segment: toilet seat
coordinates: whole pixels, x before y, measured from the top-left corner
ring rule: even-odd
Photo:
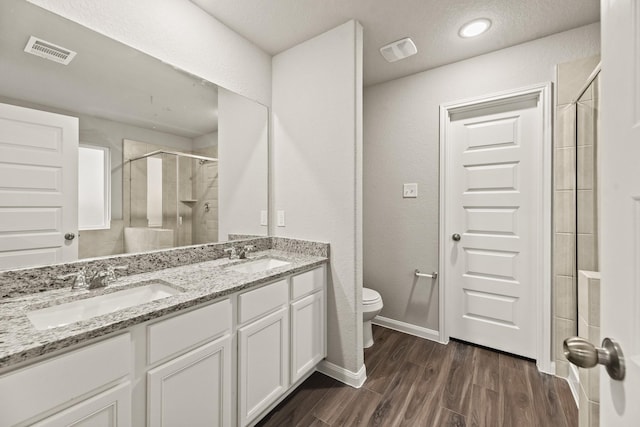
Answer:
[[[372,320],[381,312],[383,305],[381,295],[375,290],[363,287],[362,292],[362,306],[363,332],[363,347],[366,348],[371,347],[374,343],[372,329]]]
[[[376,291],[372,289],[367,288],[363,288],[362,297],[362,304],[365,305],[373,305],[377,304],[381,301],[381,297],[379,293]]]

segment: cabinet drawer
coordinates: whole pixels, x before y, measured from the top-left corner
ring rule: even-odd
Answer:
[[[132,353],[130,333],[126,333],[82,348],[24,368],[0,377],[0,399],[2,410],[0,417],[2,425],[13,425],[37,415],[119,379],[130,373]]]
[[[238,323],[242,324],[257,317],[270,312],[279,307],[288,303],[288,288],[286,279],[265,286],[242,294],[238,296]]]
[[[325,268],[323,266],[313,270],[293,276],[291,280],[292,294],[292,299],[294,300],[314,292],[323,288],[325,280]]]
[[[79,403],[65,410],[47,418],[33,425],[33,427],[89,427],[108,426],[127,427],[131,426],[131,382],[127,382]]]
[[[148,363],[151,364],[201,343],[231,331],[231,301],[227,299],[153,324],[148,326]]]

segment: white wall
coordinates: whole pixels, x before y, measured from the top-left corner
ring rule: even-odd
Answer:
[[[361,306],[362,261],[361,240],[361,166],[362,147],[361,126],[362,52],[362,27],[356,21],[351,21],[273,57],[273,152],[272,156],[274,199],[275,209],[286,212],[286,227],[275,227],[275,234],[279,236],[330,242],[331,246],[328,301],[328,361],[353,372],[359,371],[363,363]]]
[[[188,72],[267,105],[271,102],[271,57],[266,53],[187,0],[108,0],[27,0],[33,3],[184,70]]]
[[[593,24],[576,29],[378,85],[366,87],[364,95],[364,285],[380,292],[384,302],[382,316],[432,330],[438,330],[438,283],[427,279],[415,280],[414,269],[429,272],[438,270],[439,196],[439,104],[554,80],[556,64],[599,53],[599,24]],[[417,199],[402,199],[402,183],[417,182],[419,187]]]
[[[218,131],[216,131],[193,138],[192,144],[192,148],[195,152],[202,149],[209,149],[214,147],[217,152],[218,138]]]
[[[268,210],[268,112],[266,107],[229,91],[220,88],[218,98],[219,123],[218,136],[218,172],[219,230],[218,241],[227,241],[229,234],[260,235],[268,235],[267,226],[260,226],[260,212]]]

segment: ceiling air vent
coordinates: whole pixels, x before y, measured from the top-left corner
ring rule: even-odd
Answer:
[[[75,56],[76,52],[70,50],[38,38],[31,36],[24,50],[26,52],[61,64],[68,65]]]
[[[391,63],[405,58],[417,54],[417,49],[413,41],[409,38],[405,38],[384,46],[379,49],[384,59]]]

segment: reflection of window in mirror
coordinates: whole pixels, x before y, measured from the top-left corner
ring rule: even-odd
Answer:
[[[88,230],[109,229],[111,217],[110,202],[110,150],[106,147],[86,145],[80,144],[78,154],[78,224],[80,230]]]

